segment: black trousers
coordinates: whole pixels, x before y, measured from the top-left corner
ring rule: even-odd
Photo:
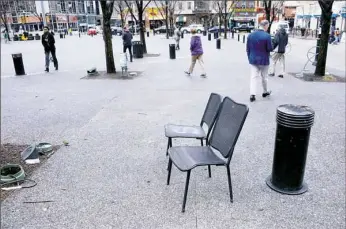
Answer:
[[[129,50],[130,58],[131,63],[132,61],[132,46],[130,45],[124,45],[123,48],[123,53],[126,53],[127,49]]]
[[[50,57],[50,53],[53,59],[54,66],[57,68],[58,66],[58,61],[56,57],[56,49],[54,48],[55,49],[45,50],[45,54],[46,68],[49,68]]]

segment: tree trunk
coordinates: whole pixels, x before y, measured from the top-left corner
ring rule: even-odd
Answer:
[[[114,3],[110,5],[108,5],[106,1],[100,1],[101,5],[103,18],[103,38],[105,45],[105,49],[106,65],[107,73],[116,73],[116,69],[115,66],[113,53],[112,38],[111,28],[110,21],[113,9],[113,5]]]
[[[165,17],[166,33],[166,38],[169,39],[170,29],[168,21],[168,1],[166,0],[165,3]]]
[[[219,37],[221,36],[221,32],[222,18],[222,14],[221,16],[222,13],[223,12],[219,13],[219,27],[218,31]]]
[[[272,2],[271,0],[266,0],[268,1],[264,1],[265,7],[266,19],[268,22],[272,21],[270,20],[271,16],[271,12]],[[270,22],[267,32],[270,34],[271,23]]]
[[[140,32],[140,41],[142,42],[143,46],[143,53],[146,54],[147,52],[145,37],[145,35],[143,23],[143,17],[142,19],[143,13],[143,8],[142,6],[139,10],[138,8],[138,17]]]
[[[320,0],[319,3],[321,7],[321,20],[322,22],[321,27],[322,31],[321,32],[320,45],[318,57],[314,75],[318,77],[321,77],[325,75],[328,46],[328,42],[329,38],[331,21],[332,15],[332,9],[333,1],[322,1]]]
[[[227,18],[227,0],[224,0],[224,39],[227,39],[227,27],[228,23]]]

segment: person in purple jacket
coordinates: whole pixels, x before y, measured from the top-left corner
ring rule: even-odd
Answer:
[[[268,91],[267,84],[267,80],[269,65],[269,61],[270,53],[273,49],[272,47],[271,36],[266,32],[269,26],[269,22],[266,20],[260,21],[260,28],[256,31],[250,34],[247,39],[247,45],[246,49],[249,63],[251,67],[250,92],[250,102],[254,102],[256,100],[255,95],[256,97],[256,90],[257,78],[261,75],[263,91],[262,97],[268,97],[271,93],[271,91]]]
[[[192,35],[190,43],[191,59],[191,63],[190,67],[188,71],[185,71],[185,73],[189,76],[191,75],[195,66],[197,60],[200,65],[202,69],[202,72],[201,77],[206,77],[206,73],[204,68],[203,55],[203,51],[202,44],[200,36],[197,36],[196,34],[196,30],[192,29],[194,30],[191,30]]]

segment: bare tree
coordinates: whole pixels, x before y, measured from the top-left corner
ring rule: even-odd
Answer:
[[[129,12],[129,11],[126,7],[125,1],[123,0],[119,0],[121,1],[116,1],[114,7],[115,11],[119,14],[120,14],[121,22],[122,29],[124,27],[126,23],[125,19],[126,19]]]
[[[279,13],[281,13],[284,1],[277,1],[267,0],[263,0],[264,4],[265,12],[266,16],[266,20],[270,21],[269,22],[269,27],[267,31],[270,35],[271,26],[274,20],[278,17]]]
[[[11,41],[10,38],[9,33],[8,22],[7,18],[10,12],[10,6],[9,1],[3,0],[1,0],[0,3],[0,24],[3,23],[5,27],[6,32],[8,35],[8,40]]]
[[[332,0],[318,0],[318,2],[321,8],[321,34],[319,52],[317,59],[317,62],[315,70],[314,75],[320,77],[325,75],[328,46],[328,42],[330,29],[332,14],[332,8],[334,1]]]
[[[146,55],[147,51],[144,30],[144,25],[143,16],[145,12],[145,10],[151,1],[152,0],[147,1],[147,2],[145,5],[143,0],[138,0],[132,1],[133,2],[134,2],[137,12],[137,18],[134,14],[133,7],[132,9],[131,5],[131,1],[126,0],[124,0],[130,12],[130,13],[136,22],[137,23],[139,24],[140,36],[140,41],[142,42],[143,46],[143,51]]]
[[[155,0],[154,2],[161,16],[165,22],[166,30],[166,38],[169,39],[169,28],[170,30],[168,19],[169,9],[168,11],[169,5],[169,1],[167,0],[163,1],[159,1]],[[163,11],[164,9],[164,13]]]
[[[113,12],[114,6],[114,1],[110,0],[106,1],[100,1],[102,11],[103,21],[103,37],[105,45],[105,51],[106,63],[107,73],[116,73],[116,70],[114,61],[113,50],[112,42],[111,21],[111,17]]]
[[[237,1],[235,0],[233,1],[229,4],[230,1],[226,0],[221,0],[223,1],[214,1],[213,5],[215,10],[216,10],[219,18],[220,23],[219,24],[219,33],[221,36],[221,25],[223,22],[225,31],[224,34],[224,39],[227,39],[227,31],[229,19],[232,15],[234,11],[234,5],[235,5]]]
[[[168,40],[169,36],[169,31],[172,31],[174,26],[174,18],[176,7],[176,5],[178,1],[172,1],[174,0],[167,1],[169,0],[161,1],[156,0],[154,1],[156,6],[159,10],[160,14],[165,21],[166,29],[166,37]]]

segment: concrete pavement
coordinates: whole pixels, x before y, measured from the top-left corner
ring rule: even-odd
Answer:
[[[183,75],[189,64],[188,35],[183,39],[176,60],[169,60],[168,44],[173,41],[151,36],[147,41],[149,53],[161,53],[161,57],[136,60],[130,64],[130,69],[144,71],[142,76],[134,80],[81,80],[90,64],[101,70],[105,68],[102,39],[98,37],[91,38],[58,40],[61,71],[41,75],[43,54],[30,52],[41,49],[39,45],[25,46],[28,50],[25,55],[31,55],[27,69],[38,74],[21,77],[1,78],[2,118],[1,142],[26,143],[47,141],[57,145],[67,139],[71,146],[62,148],[31,176],[38,184],[35,188],[17,191],[1,204],[1,228],[202,228],[345,228],[345,85],[341,83],[319,83],[303,82],[290,76],[269,78],[269,86],[274,93],[269,100],[258,97],[256,103],[249,104],[250,111],[233,156],[231,167],[234,198],[234,204],[229,203],[226,170],[221,167],[212,167],[212,178],[208,179],[206,168],[198,168],[192,171],[186,210],[185,214],[180,213],[184,189],[185,175],[173,167],[170,187],[165,185],[167,173],[166,142],[162,127],[167,123],[198,124],[210,92],[216,92],[242,103],[249,103],[249,70],[244,45],[234,41],[222,41],[222,50],[216,50],[214,39],[210,43],[205,36],[203,41],[208,79],[202,79],[197,64],[195,74],[190,78]],[[309,105],[317,112],[312,131],[304,180],[309,184],[309,192],[299,196],[288,196],[279,194],[266,187],[265,180],[271,172],[275,132],[275,114],[277,106],[286,103]],[[288,67],[303,62],[295,56],[287,56]],[[11,74],[10,59],[2,58],[5,74]],[[55,202],[40,204],[24,204],[23,201],[50,200]],[[173,144],[198,144],[197,141],[174,141]],[[114,38],[115,47],[121,47],[120,38]],[[13,51],[7,48],[7,55]],[[11,45],[12,49],[21,49]]]

